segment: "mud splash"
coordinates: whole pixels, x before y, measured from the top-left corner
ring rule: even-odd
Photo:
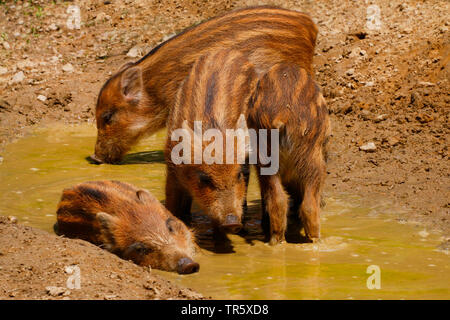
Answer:
[[[199,244],[203,248],[198,258],[201,268],[198,274],[183,276],[155,270],[154,272],[217,299],[450,299],[449,254],[436,248],[442,241],[439,235],[428,232],[419,226],[399,223],[395,214],[387,204],[381,204],[374,207],[361,207],[361,200],[344,195],[328,197],[322,216],[322,242],[318,244],[292,243],[271,247],[264,243],[260,226],[259,193],[253,176],[248,195],[249,206],[245,221],[245,234],[229,236],[229,241],[219,247],[214,243],[208,221],[198,212],[194,213],[193,225],[198,231]],[[52,226],[56,218],[55,210],[63,189],[77,183],[88,180],[113,179],[125,181],[150,190],[160,199],[164,200],[165,168],[162,150],[165,142],[165,132],[161,132],[141,142],[124,161],[123,165],[93,165],[85,159],[92,151],[95,140],[95,127],[87,125],[67,126],[58,125],[51,128],[42,129],[27,137],[9,145],[3,155],[4,159],[0,167],[0,214],[17,216],[20,222],[52,232]],[[366,269],[373,264],[379,267],[381,289],[368,289],[367,282],[370,275]]]

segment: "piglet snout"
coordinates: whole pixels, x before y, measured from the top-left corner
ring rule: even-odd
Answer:
[[[180,274],[189,274],[193,273],[198,272],[200,267],[199,264],[193,261],[189,258],[182,258],[178,261],[177,268],[177,272]]]
[[[237,216],[232,214],[228,214],[225,218],[225,220],[221,227],[225,232],[234,233],[235,233],[239,232],[242,227],[242,225]]]

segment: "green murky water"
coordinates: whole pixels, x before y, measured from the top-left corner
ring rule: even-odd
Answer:
[[[185,276],[154,270],[159,274],[218,299],[450,299],[450,257],[447,252],[436,250],[442,239],[439,235],[427,232],[420,227],[409,224],[400,224],[388,205],[382,204],[372,207],[362,207],[360,199],[342,195],[326,198],[327,204],[322,213],[322,244],[289,243],[273,247],[268,246],[263,242],[260,227],[258,188],[252,176],[248,195],[249,211],[245,221],[247,233],[245,237],[237,235],[228,236],[232,240],[223,247],[214,247],[207,221],[198,213],[194,217],[195,226],[205,225],[199,236],[202,250],[196,260],[202,265],[199,273]],[[0,167],[0,214],[17,216],[20,222],[52,232],[56,207],[63,188],[88,180],[113,179],[125,181],[150,190],[160,199],[164,200],[165,168],[162,151],[166,133],[161,132],[143,141],[127,157],[124,165],[92,165],[85,158],[92,153],[95,137],[95,128],[89,125],[77,126],[58,126],[39,130],[29,136],[9,145],[2,155],[4,159]],[[365,272],[371,264],[380,267],[380,289],[367,289],[367,278],[372,275]]]

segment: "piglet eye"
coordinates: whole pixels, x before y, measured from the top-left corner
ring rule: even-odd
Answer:
[[[112,121],[112,118],[115,113],[115,111],[113,110],[109,110],[105,112],[101,115],[102,120],[105,125],[109,125]]]
[[[174,219],[170,218],[166,220],[166,225],[169,231],[169,232],[173,233],[174,231],[173,225],[174,221]]]
[[[198,175],[199,181],[203,186],[214,187],[214,184],[210,176],[207,174],[203,172],[199,172]]]

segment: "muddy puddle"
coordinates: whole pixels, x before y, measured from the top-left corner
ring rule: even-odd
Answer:
[[[230,241],[220,245],[214,244],[208,223],[200,213],[194,213],[193,225],[199,230],[198,239],[202,248],[197,260],[202,265],[199,273],[185,276],[154,270],[158,274],[217,299],[450,299],[450,255],[438,249],[442,237],[413,224],[402,224],[388,204],[362,205],[361,199],[339,194],[326,197],[327,204],[322,213],[322,242],[318,244],[298,243],[298,237],[289,237],[292,242],[273,247],[264,244],[260,225],[259,192],[253,176],[248,195],[248,213],[245,219],[245,233],[228,237]],[[141,142],[126,158],[123,165],[95,165],[88,162],[85,157],[92,153],[95,140],[95,127],[90,125],[58,126],[38,130],[33,134],[9,145],[2,155],[4,159],[0,166],[0,215],[16,215],[20,222],[52,232],[52,226],[56,219],[55,210],[63,189],[77,183],[90,180],[111,179],[121,180],[148,189],[160,199],[164,200],[165,168],[162,152],[166,133],[161,132]],[[368,268],[376,268],[380,273],[367,273]],[[368,289],[372,285],[380,284],[380,289]]]

